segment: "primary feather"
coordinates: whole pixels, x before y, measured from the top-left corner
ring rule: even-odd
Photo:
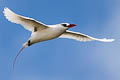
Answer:
[[[69,31],[67,29],[67,31],[63,33],[60,37],[61,38],[67,38],[76,40],[81,41],[85,41],[83,42],[89,41],[93,41],[94,40],[104,42],[111,42],[115,40],[113,39],[105,39],[107,38],[101,39],[95,38],[81,33],[77,32]]]
[[[11,10],[8,8],[4,8],[4,14],[7,19],[11,22],[18,24],[20,24],[26,29],[30,31],[34,32],[34,30],[35,26],[38,30],[41,30],[46,28],[49,27],[44,24],[31,18],[26,17],[22,16],[19,15],[15,13]]]

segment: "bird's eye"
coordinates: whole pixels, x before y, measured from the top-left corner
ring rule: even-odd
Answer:
[[[67,27],[67,24],[61,24],[65,27]]]

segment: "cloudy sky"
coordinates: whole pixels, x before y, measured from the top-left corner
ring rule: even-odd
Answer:
[[[120,80],[120,0],[0,0],[0,56],[0,80]],[[25,49],[19,57],[16,64],[14,75],[13,72],[12,66],[14,58],[16,54],[22,46],[23,43],[27,41],[27,40],[30,36],[30,32],[29,32],[19,25],[8,22],[5,18],[3,14],[3,10],[5,6],[11,9],[15,12],[21,15],[30,17],[42,22],[46,24],[56,24],[64,22],[73,23],[79,25],[69,30],[71,30],[79,32],[90,35],[91,36],[99,38],[115,38],[116,40],[115,42],[109,43],[104,43],[95,41],[91,42],[80,42],[72,40],[64,39],[56,39],[36,44],[30,47]]]

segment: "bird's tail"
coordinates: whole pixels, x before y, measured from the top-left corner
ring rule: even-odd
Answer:
[[[14,59],[13,65],[13,69],[14,69],[16,62],[17,58],[24,49],[25,48],[27,47],[27,44],[24,44],[23,46],[17,54]]]

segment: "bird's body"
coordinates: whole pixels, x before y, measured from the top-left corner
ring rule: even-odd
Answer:
[[[15,64],[17,57],[23,49],[27,47],[32,45],[33,44],[43,41],[50,40],[56,38],[67,38],[76,40],[81,41],[95,41],[93,40],[104,42],[111,42],[115,40],[113,39],[105,39],[107,38],[101,39],[95,38],[78,32],[69,31],[68,29],[74,26],[77,26],[74,24],[64,23],[52,25],[46,25],[42,23],[31,18],[26,17],[22,16],[19,15],[15,13],[8,8],[5,8],[4,10],[4,14],[7,19],[12,22],[17,24],[21,24],[24,28],[32,32],[31,36],[27,42],[25,43],[24,43],[23,47],[20,51],[15,58],[14,63]]]
[[[39,30],[37,31],[32,33],[30,39],[28,39],[32,42],[30,43],[33,44],[39,42],[53,39],[58,37],[66,31],[66,30],[63,29],[63,28],[55,26],[56,25],[51,25],[49,28],[41,30],[40,32]]]

